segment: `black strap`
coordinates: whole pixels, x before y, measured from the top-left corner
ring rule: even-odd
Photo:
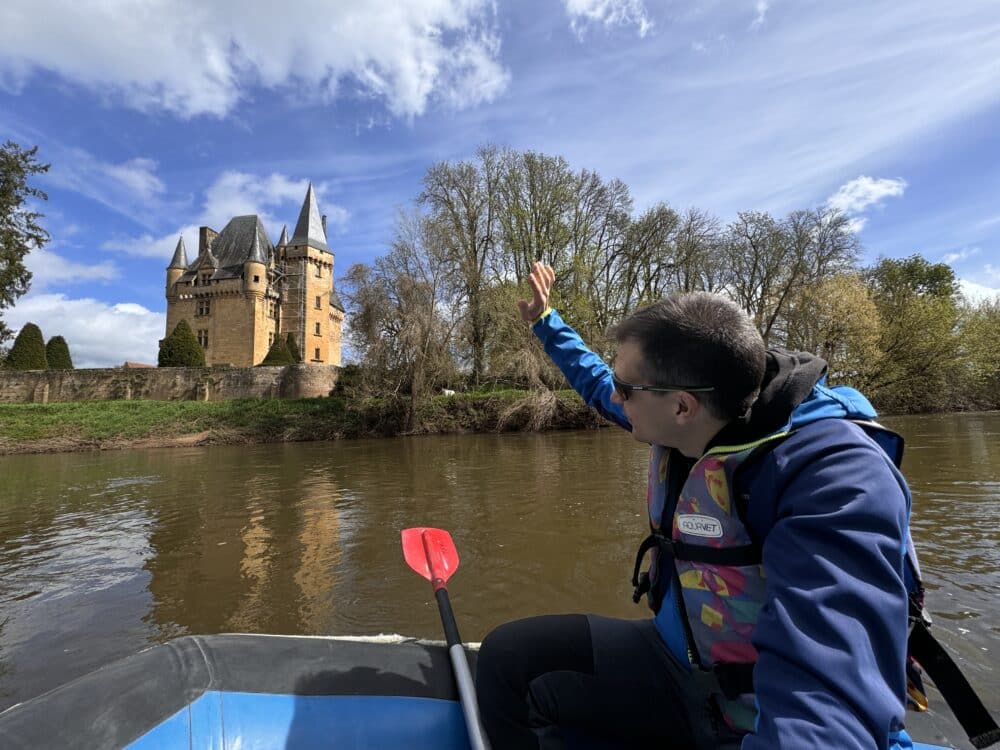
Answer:
[[[700,545],[694,545],[681,541],[669,540],[673,556],[678,560],[728,566],[747,566],[760,564],[762,560],[762,547],[752,544],[735,547],[716,548]]]
[[[951,657],[929,631],[923,620],[916,620],[908,640],[909,652],[932,679],[975,748],[986,748],[1000,741],[1000,729]]]
[[[643,560],[647,552],[652,548],[660,545],[662,537],[651,533],[642,543],[639,548],[637,553],[631,582],[633,586],[633,602],[638,603],[643,595],[650,590],[651,583],[648,571],[640,571]]]
[[[633,601],[638,603],[641,597],[650,590],[651,584],[648,572],[640,572],[643,560],[647,552],[653,548],[658,548],[661,556],[658,564],[662,567],[672,558],[685,561],[728,566],[747,566],[761,564],[762,550],[759,545],[754,544],[725,548],[714,548],[701,545],[694,545],[682,541],[669,539],[658,533],[652,533],[644,540],[638,549],[632,576],[633,594]]]

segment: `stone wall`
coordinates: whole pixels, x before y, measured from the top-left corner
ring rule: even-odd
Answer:
[[[297,398],[326,396],[336,383],[340,368],[335,366],[298,364],[284,367],[135,368],[17,371],[0,369],[0,403],[38,403],[105,400],[227,400],[239,398]]]

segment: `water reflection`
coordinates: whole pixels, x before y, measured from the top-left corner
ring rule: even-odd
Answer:
[[[449,585],[465,639],[476,640],[501,621],[544,612],[587,611],[641,618],[645,608],[631,604],[629,579],[634,547],[644,536],[645,449],[618,430],[532,435],[474,435],[371,441],[3,458],[0,466],[0,709],[145,646],[188,633],[245,632],[332,634],[395,632],[440,638],[438,616],[430,587],[406,568],[399,549],[399,529],[414,525],[443,526],[453,533],[461,558],[460,570]],[[914,489],[914,534],[922,553],[930,605],[949,646],[960,655],[984,697],[1000,695],[996,664],[1000,551],[1000,414],[887,419],[908,441],[905,469]]]

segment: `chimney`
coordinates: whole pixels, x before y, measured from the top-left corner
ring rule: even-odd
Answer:
[[[324,235],[325,236],[326,236],[327,228],[327,215],[323,214],[321,218],[322,227]]]
[[[199,256],[205,253],[206,250],[210,248],[212,241],[219,235],[216,231],[207,226],[201,226],[199,229]]]

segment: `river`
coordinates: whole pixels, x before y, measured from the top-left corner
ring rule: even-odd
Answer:
[[[621,617],[643,617],[644,606],[631,604],[629,578],[635,546],[644,536],[645,449],[619,430],[535,434],[477,435],[5,457],[0,465],[0,710],[141,648],[185,634],[229,632],[304,634],[403,634],[440,639],[440,625],[430,586],[407,568],[400,552],[399,529],[415,525],[440,526],[452,532],[462,563],[449,585],[464,640],[476,641],[504,620],[541,613],[586,611]],[[995,716],[1000,707],[1000,413],[901,417],[884,420],[907,439],[904,469],[914,493],[913,531],[921,556],[936,633],[955,655]]]

